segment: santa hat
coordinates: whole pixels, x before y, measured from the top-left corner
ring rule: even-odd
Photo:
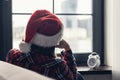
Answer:
[[[21,42],[19,46],[21,51],[24,53],[28,53],[29,52],[31,48],[31,44],[32,44],[42,47],[52,47],[56,45],[57,45],[57,44],[61,39],[63,31],[63,27],[62,23],[58,17],[46,10],[38,10],[34,12],[31,17],[27,25],[25,35],[25,39]]]

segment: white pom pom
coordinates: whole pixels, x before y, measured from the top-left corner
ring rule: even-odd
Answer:
[[[24,53],[26,53],[30,52],[31,46],[31,44],[23,42],[22,41],[19,45],[20,50]]]

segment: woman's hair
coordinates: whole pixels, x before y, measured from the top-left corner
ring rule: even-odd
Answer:
[[[42,47],[32,44],[31,47],[30,53],[31,51],[31,53],[34,52],[33,54],[37,53],[38,54],[44,55],[45,56],[54,57],[55,59],[56,56],[54,52],[55,50],[55,46],[51,47]]]

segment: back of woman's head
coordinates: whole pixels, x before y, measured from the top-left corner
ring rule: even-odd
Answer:
[[[46,48],[53,47],[57,45],[61,39],[63,34],[63,26],[61,21],[57,16],[46,10],[38,10],[34,12],[30,18],[27,25],[25,34],[25,38],[24,38],[22,43],[20,43],[20,50],[25,53],[29,52],[31,47],[31,44],[37,45],[37,46]]]

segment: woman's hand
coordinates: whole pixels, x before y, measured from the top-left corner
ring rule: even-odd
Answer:
[[[70,46],[69,45],[65,40],[61,40],[58,45],[55,46],[59,48],[64,48],[66,52],[67,51],[70,50]]]

